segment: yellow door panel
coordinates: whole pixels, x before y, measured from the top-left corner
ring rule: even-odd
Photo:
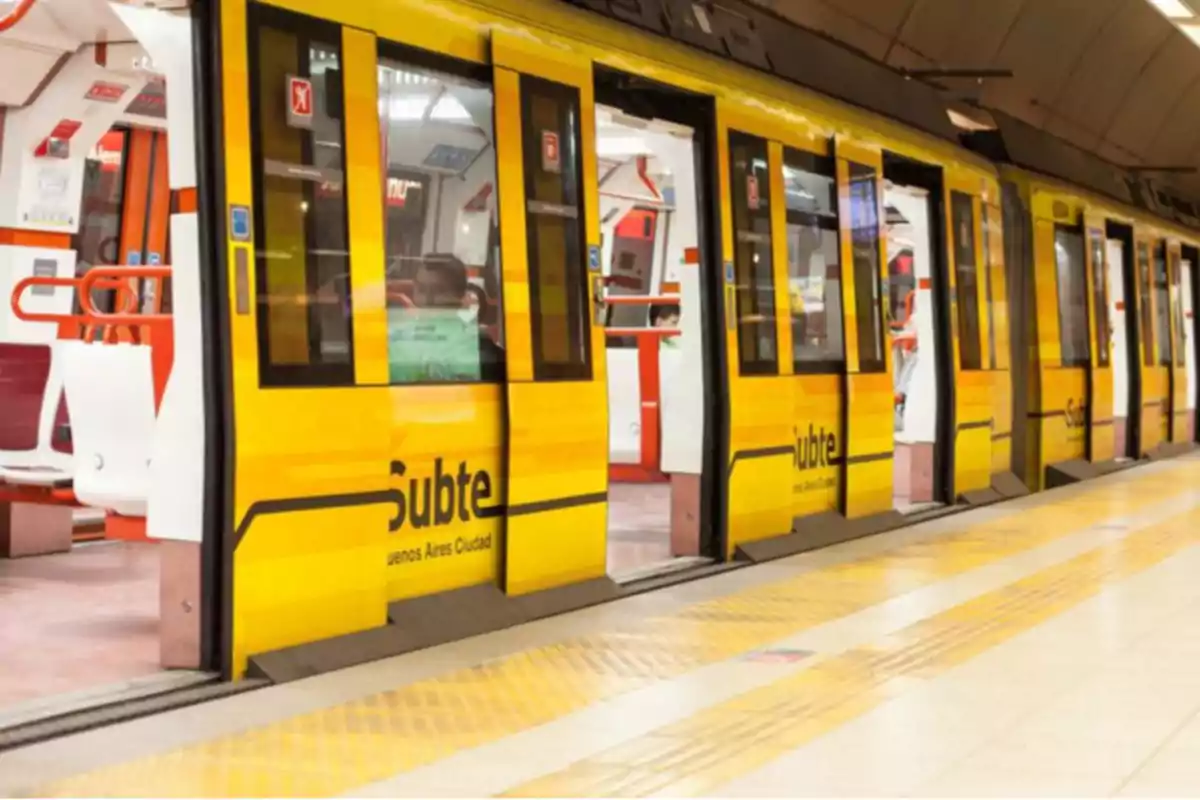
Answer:
[[[1093,343],[1089,368],[1088,405],[1089,438],[1087,451],[1089,460],[1096,462],[1109,461],[1115,456],[1113,383],[1108,313],[1107,260],[1106,232],[1103,218],[1085,214],[1085,261],[1087,274],[1088,308]]]
[[[508,339],[508,487],[504,566],[508,594],[518,595],[603,576],[606,570],[606,521],[608,442],[605,343],[600,312],[598,197],[595,148],[595,114],[591,63],[555,41],[519,37],[494,29],[491,43],[494,68],[501,237],[504,259],[505,328]]]
[[[728,461],[726,472],[726,556],[732,556],[738,545],[790,532],[793,518],[791,487],[793,458],[792,354],[784,225],[781,145],[769,139],[772,127],[758,116],[722,97],[717,102],[717,129],[722,233],[725,268],[726,339],[729,394]]]
[[[886,278],[885,235],[883,207],[882,164],[880,154],[838,139],[836,145],[843,276],[843,296],[847,369],[843,497],[843,512],[847,518],[857,518],[890,511],[893,505],[894,395],[890,352],[885,334],[887,323],[882,283]]]

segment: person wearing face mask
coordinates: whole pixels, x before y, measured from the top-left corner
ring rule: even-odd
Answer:
[[[466,302],[469,286],[467,269],[460,259],[451,254],[433,253],[423,257],[416,273],[413,290],[413,305],[417,308],[453,310],[463,313],[467,312]],[[484,381],[502,381],[505,375],[505,359],[503,351],[482,328],[478,327],[480,363],[480,378]]]

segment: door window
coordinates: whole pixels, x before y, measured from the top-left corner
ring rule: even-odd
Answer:
[[[378,68],[387,277],[389,374],[391,383],[501,381],[504,375],[500,256],[497,240],[496,165],[493,130],[493,92],[486,75],[465,64],[453,72],[416,66],[403,53],[400,58],[383,58]]]
[[[1155,364],[1154,335],[1154,321],[1152,305],[1150,270],[1150,253],[1148,243],[1140,242],[1137,246],[1138,296],[1137,300],[1140,311],[1139,317],[1143,352],[1143,365],[1152,368]]]
[[[1106,287],[1105,251],[1106,247],[1104,233],[1100,230],[1093,230],[1088,233],[1091,256],[1093,303],[1095,314],[1094,324],[1097,365],[1104,367],[1109,365],[1111,328]]]
[[[1086,277],[1083,236],[1078,229],[1056,225],[1054,234],[1061,362],[1064,367],[1088,366],[1090,362]]]
[[[785,147],[783,169],[787,225],[789,292],[793,338],[794,371],[798,374],[807,372],[840,371],[844,363],[844,350],[842,330],[842,286],[838,228],[836,172],[833,159]]]
[[[587,380],[592,374],[589,312],[584,255],[583,205],[581,184],[582,160],[579,143],[580,99],[578,89],[522,74],[521,87],[526,200],[526,231],[529,272],[534,371],[536,380]]]
[[[261,380],[264,385],[340,385],[353,383],[353,355],[346,202],[345,198],[340,30],[336,27],[255,4],[251,4],[251,96],[255,165],[257,280]]]
[[[1154,318],[1156,339],[1158,344],[1157,361],[1158,366],[1170,366],[1172,362],[1172,343],[1170,321],[1170,305],[1167,255],[1165,242],[1159,242],[1155,247],[1153,279],[1154,283]]]
[[[972,195],[954,190],[951,194],[951,208],[953,233],[960,353],[960,366],[962,370],[977,370],[982,368],[980,323],[978,302],[979,296],[975,240],[974,213],[974,201]]]
[[[778,374],[770,201],[771,190],[766,139],[737,132],[730,132],[730,170],[735,250],[739,360],[742,374]]]
[[[853,275],[855,290],[855,308],[859,358],[859,371],[865,373],[886,371],[881,303],[880,228],[877,173],[875,169],[861,164],[849,163],[850,228]]]

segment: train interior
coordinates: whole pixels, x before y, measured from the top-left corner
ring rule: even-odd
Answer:
[[[609,437],[608,573],[616,582],[629,582],[708,563],[713,555],[702,543],[700,524],[704,465],[703,436],[708,401],[705,390],[706,366],[700,256],[701,216],[698,159],[702,130],[670,118],[679,101],[671,92],[619,73],[601,73],[597,82],[596,124],[602,273],[605,284]]]
[[[188,345],[199,329],[189,303],[197,302],[193,273],[178,281],[178,252],[197,249],[195,224],[179,223],[177,193],[192,145],[191,131],[177,138],[168,123],[167,44],[189,35],[188,20],[162,11],[98,3],[75,3],[71,14],[31,13],[20,33],[63,49],[39,45],[38,60],[11,36],[0,43],[0,64],[22,64],[0,90],[4,238],[0,251],[0,409],[0,650],[0,728],[211,680],[199,667],[198,643],[187,631],[199,607],[189,587],[199,583],[200,415],[193,403],[200,384],[171,365],[198,370],[198,350]],[[182,312],[195,329],[177,338],[178,292],[191,295]],[[108,30],[123,43],[99,47],[88,41],[94,30]]]
[[[1130,411],[1141,407],[1140,392],[1140,357],[1138,353],[1139,332],[1137,315],[1131,309],[1127,299],[1136,296],[1135,278],[1133,260],[1134,251],[1132,230],[1127,226],[1110,223],[1106,227],[1106,254],[1108,269],[1113,391],[1113,436],[1115,459],[1124,462],[1135,458],[1139,451],[1140,415]]]
[[[946,503],[946,441],[943,418],[948,415],[946,361],[941,355],[949,351],[941,285],[946,274],[942,230],[941,176],[937,169],[888,154],[885,160],[885,204],[887,232],[888,286],[887,296],[894,380],[894,507],[904,515],[934,510]]]

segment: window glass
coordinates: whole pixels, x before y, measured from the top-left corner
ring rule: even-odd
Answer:
[[[121,129],[114,129],[102,137],[85,160],[82,209],[79,232],[74,235],[72,245],[78,255],[77,274],[82,276],[94,266],[110,266],[120,262],[119,240],[124,192],[124,166],[127,132]]]
[[[732,202],[735,239],[735,268],[736,272],[739,357],[742,374],[777,374],[778,368],[775,316],[770,207],[770,183],[767,142],[761,138],[735,132],[730,132],[730,147]]]
[[[1185,320],[1182,300],[1181,277],[1181,254],[1173,253],[1171,257],[1171,299],[1175,321],[1174,334],[1174,356],[1175,366],[1186,367],[1186,354]]]
[[[960,368],[964,370],[977,370],[982,368],[980,323],[978,303],[979,293],[975,246],[974,205],[972,196],[966,193],[955,191],[951,195],[951,208],[953,232],[960,354]]]
[[[72,246],[77,253],[76,276],[83,276],[94,267],[117,265],[122,259],[120,252],[120,239],[124,199],[125,163],[128,132],[122,129],[114,129],[103,136],[85,160],[82,201],[79,231],[73,236]],[[113,311],[114,290],[98,290],[92,299],[100,311]],[[77,296],[74,301],[77,313],[82,307]]]
[[[469,67],[459,74],[423,68],[385,57],[379,67],[379,106],[383,149],[390,381],[394,383],[500,381],[504,376],[500,257],[497,245],[496,166],[493,132],[493,92],[484,75],[468,77]]]
[[[1097,361],[1100,366],[1108,366],[1110,356],[1110,332],[1109,310],[1106,287],[1105,235],[1102,230],[1089,231],[1089,243],[1091,250],[1091,259],[1093,294],[1093,304],[1095,312],[1095,340]]]
[[[842,323],[842,293],[838,227],[836,173],[833,159],[785,148],[783,172],[787,222],[789,289],[794,348],[794,368],[797,373],[819,371],[824,367],[839,370],[844,362]]]
[[[989,369],[996,369],[997,365],[996,330],[994,317],[993,298],[993,262],[992,233],[990,229],[989,206],[984,202],[981,207],[982,250],[983,254],[985,271],[984,276],[985,304],[988,324],[989,364]]]
[[[579,91],[574,88],[525,75],[521,79],[523,145],[525,165],[526,217],[534,368],[535,379],[586,379],[591,377],[590,320],[584,259],[584,239],[579,140]]]
[[[1154,323],[1151,294],[1150,263],[1149,246],[1143,242],[1138,244],[1138,284],[1141,331],[1143,350],[1143,365],[1151,367],[1155,365],[1154,348]]]
[[[1170,366],[1172,359],[1168,276],[1167,275],[1167,259],[1165,242],[1160,242],[1155,246],[1154,263],[1154,313],[1156,341],[1158,342],[1158,366]]]
[[[1083,237],[1079,230],[1055,225],[1055,251],[1061,357],[1063,366],[1087,366],[1090,361],[1088,311]]]
[[[342,74],[340,68],[339,30],[252,3],[255,22],[252,48],[252,108],[258,109],[253,121],[256,162],[256,217],[261,381],[270,385],[324,385],[353,383],[351,304],[343,164]]]
[[[856,318],[860,372],[880,372],[886,370],[881,312],[879,218],[877,174],[873,168],[850,162],[850,219]]]

